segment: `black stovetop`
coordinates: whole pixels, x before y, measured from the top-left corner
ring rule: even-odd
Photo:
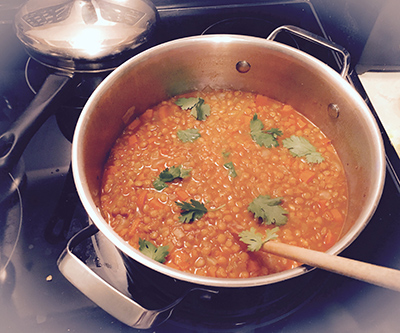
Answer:
[[[86,79],[82,78],[81,88],[72,100],[54,107],[54,115],[49,118],[30,142],[20,162],[21,173],[14,176],[21,181],[20,187],[23,212],[20,228],[18,214],[20,205],[18,197],[0,206],[0,242],[2,250],[0,264],[0,331],[5,333],[24,332],[52,333],[57,332],[134,332],[138,331],[119,322],[90,301],[68,282],[58,270],[56,262],[68,239],[87,225],[87,218],[74,189],[70,171],[70,141],[74,121],[91,89],[82,89]],[[254,320],[238,322],[233,317],[231,323],[212,329],[207,323],[196,320],[196,314],[191,317],[192,322],[179,318],[179,312],[165,323],[149,332],[205,332],[209,331],[234,332],[397,332],[400,324],[400,294],[384,289],[322,271],[317,270],[312,272],[319,282],[301,302],[297,302],[284,313],[278,311],[275,318],[269,314]],[[234,2],[192,1],[180,5],[172,1],[155,1],[159,8],[161,29],[151,44],[155,44],[171,39],[204,33],[243,32],[265,38],[274,27],[284,24],[293,24],[341,42],[323,28],[314,6],[309,1],[256,1],[242,5]],[[10,123],[22,112],[33,97],[35,88],[47,74],[47,69],[27,61],[27,55],[14,35],[10,20],[0,20],[0,44],[2,48],[0,55],[0,130],[4,131]],[[398,186],[388,173],[382,198],[375,215],[359,237],[342,255],[356,259],[400,269],[400,211]],[[335,58],[325,51],[310,49],[308,45],[299,45],[306,51],[322,57],[330,66],[337,67]],[[87,264],[100,272],[102,268],[97,263],[90,244],[85,248]],[[398,165],[398,158],[383,132],[388,156],[396,169]],[[353,70],[349,79],[366,101],[370,102]],[[26,82],[26,67],[29,73],[31,88]],[[352,41],[344,47],[355,47],[356,42]],[[11,260],[3,270],[7,258]],[[18,236],[15,248],[13,238]],[[342,36],[343,29],[336,36]]]

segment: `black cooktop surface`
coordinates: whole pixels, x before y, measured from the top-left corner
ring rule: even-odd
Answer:
[[[82,106],[101,77],[89,78],[83,76],[68,99],[54,106],[53,114],[32,139],[12,176],[19,185],[20,197],[16,191],[0,204],[0,331],[5,333],[24,332],[140,332],[121,323],[88,299],[66,280],[57,267],[56,262],[68,239],[88,224],[87,217],[76,194],[70,173],[70,152],[73,127]],[[185,317],[178,308],[167,322],[148,332],[322,332],[397,332],[400,324],[400,297],[399,293],[315,269],[304,292],[287,299],[282,307],[273,313],[262,313],[256,318],[250,317],[246,320],[234,318],[230,321],[218,324],[218,318],[205,319],[199,314],[193,313]],[[273,2],[255,1],[245,4],[230,2],[209,2],[180,4],[172,1],[155,1],[159,8],[161,29],[147,47],[167,40],[205,33],[240,33],[266,37],[273,28],[285,24],[293,24],[313,32],[332,38],[325,30],[313,6],[307,1],[277,1]],[[48,73],[48,69],[29,59],[15,36],[10,19],[4,19],[0,23],[0,129],[4,131],[24,110]],[[388,175],[381,201],[375,214],[366,228],[353,244],[343,252],[342,256],[400,269],[400,211],[398,185]],[[339,67],[331,53],[287,39],[286,42],[313,54],[334,67]],[[101,274],[102,268],[89,241],[80,249],[89,266]],[[369,101],[354,72],[349,78],[367,101]],[[392,156],[395,166],[398,161],[397,156]]]

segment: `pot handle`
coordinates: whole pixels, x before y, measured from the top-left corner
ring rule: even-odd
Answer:
[[[170,316],[175,307],[188,293],[196,290],[200,290],[215,293],[215,291],[198,288],[193,288],[188,291],[181,297],[162,309],[152,310],[147,309],[125,295],[104,280],[91,269],[73,253],[74,248],[84,240],[92,236],[98,232],[98,229],[93,223],[73,236],[60,256],[57,263],[59,269],[66,279],[70,282],[86,296],[108,313],[125,324],[134,328],[141,329],[148,329],[160,324],[167,320]]]
[[[68,73],[56,73],[54,74],[50,74],[46,79],[41,88],[28,107],[10,127],[6,132],[0,135],[0,170],[11,171],[12,169],[18,161],[27,145],[32,137],[51,114],[51,109],[48,107],[55,99],[71,79],[72,75]]]
[[[273,32],[272,30],[271,34],[265,39],[273,41],[279,33],[285,31],[309,41],[337,52],[341,54],[343,58],[342,69],[340,75],[345,79],[349,71],[350,63],[350,54],[346,49],[339,45],[327,39],[295,26],[289,25],[285,25],[277,28]]]

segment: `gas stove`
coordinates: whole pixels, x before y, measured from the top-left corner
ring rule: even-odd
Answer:
[[[87,98],[107,73],[100,75],[79,76],[69,98],[51,106],[53,114],[33,137],[9,180],[19,186],[9,197],[0,202],[0,331],[5,333],[24,332],[144,332],[121,323],[88,299],[66,280],[57,267],[57,260],[71,237],[88,225],[88,219],[76,193],[70,167],[71,141],[76,120]],[[361,55],[366,36],[348,22],[336,30],[330,19],[329,4],[324,6],[322,1],[254,1],[243,4],[237,1],[154,1],[160,15],[159,26],[153,39],[138,51],[171,40],[187,36],[216,33],[246,34],[264,38],[276,27],[287,24],[294,25],[333,40],[349,50],[353,60],[348,80],[366,101],[380,126],[387,154],[388,172],[382,199],[374,216],[360,236],[340,255],[393,268],[400,268],[400,232],[399,188],[397,174],[400,170],[399,158],[363,85],[355,68]],[[149,332],[368,332],[396,332],[400,323],[398,313],[400,294],[392,291],[315,269],[311,274],[309,286],[299,293],[287,295],[273,313],[241,314],[228,318],[208,317],[200,313],[188,313],[178,308],[167,321]],[[0,43],[2,50],[0,57],[0,130],[4,131],[25,109],[50,71],[29,57],[15,35],[10,18],[17,8],[16,3],[10,1],[0,6]],[[89,238],[77,250],[81,259],[96,272],[116,285],[120,283],[117,276],[108,276],[110,266],[107,258],[100,256],[96,250],[97,245]],[[329,51],[319,49],[307,43],[302,44],[289,38],[282,41],[313,55],[338,70],[340,66],[335,56]],[[343,1],[348,8],[354,1]],[[368,71],[368,66],[363,62],[363,72]]]

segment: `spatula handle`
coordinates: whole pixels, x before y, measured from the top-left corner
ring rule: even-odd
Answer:
[[[286,244],[273,241],[263,244],[263,250],[273,254],[297,261],[308,265],[366,282],[393,290],[400,291],[400,271],[398,270],[375,265],[329,254]]]

